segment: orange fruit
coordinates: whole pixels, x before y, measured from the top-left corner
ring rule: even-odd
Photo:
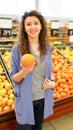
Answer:
[[[0,92],[1,92],[0,95],[1,93],[0,97],[1,95],[5,97],[7,92],[5,88],[3,88]]]
[[[8,90],[8,95],[12,94],[13,93],[13,89],[11,88],[12,89]]]
[[[2,106],[5,106],[7,104],[8,100],[8,98],[6,97],[2,99]]]
[[[0,113],[2,111],[2,107],[0,105]]]
[[[35,61],[35,59],[33,55],[31,54],[24,54],[21,59],[22,66],[27,67],[29,67],[33,65]]]
[[[7,91],[11,89],[11,87],[12,87],[10,83],[9,82],[5,84],[5,88]]]
[[[2,101],[0,101],[0,108],[2,105]]]
[[[4,108],[4,111],[6,111],[10,110],[10,107],[6,105]]]
[[[1,96],[0,96],[0,100],[1,102],[3,97]]]
[[[69,91],[71,92],[69,93],[73,94],[73,89]]]
[[[57,99],[61,98],[61,94],[59,93],[57,93]]]
[[[13,99],[9,99],[7,103],[8,106],[10,106],[14,104],[14,100]]]
[[[57,94],[55,93],[53,93],[54,100],[55,99],[57,98]]]
[[[6,76],[4,75],[1,76],[1,80],[3,83],[6,79]]]
[[[14,103],[11,107],[11,109],[14,109]]]
[[[65,92],[61,92],[61,97],[66,97],[66,93]]]
[[[12,92],[9,96],[10,99],[14,99],[14,94]]]

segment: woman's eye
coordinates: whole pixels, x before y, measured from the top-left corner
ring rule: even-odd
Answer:
[[[36,23],[35,21],[35,25],[38,25],[37,21]]]
[[[26,26],[31,26],[33,24],[31,23],[27,23]],[[34,22],[33,25],[38,25],[39,23],[38,22]]]
[[[27,26],[30,26],[32,24],[28,23]]]

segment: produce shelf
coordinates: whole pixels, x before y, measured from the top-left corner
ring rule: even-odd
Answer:
[[[69,113],[73,112],[73,95],[71,95],[62,99],[59,99],[55,100],[54,105],[54,111],[53,115],[50,116],[44,120],[44,123],[50,121],[54,119],[56,119]]]
[[[56,119],[69,113],[73,112],[73,95],[69,96],[63,99],[58,99],[54,101],[54,111],[53,115],[50,116],[43,121],[43,123],[45,123],[54,119]],[[12,110],[10,111],[1,113],[0,116],[0,129],[3,130],[17,130],[17,125],[16,121],[15,114],[14,110]]]
[[[6,62],[6,61],[3,56],[5,54],[5,59],[6,57],[6,55],[7,55],[9,54],[10,53],[11,49],[11,47],[6,48],[8,47],[4,47],[1,49],[0,47],[0,59],[3,65],[3,67],[7,74],[9,78],[12,85],[13,87],[14,85],[12,81],[10,75],[10,71],[9,73],[10,69],[10,65],[9,61],[8,61],[8,65]],[[7,61],[8,60],[10,60],[8,58],[10,57],[8,56]],[[6,53],[6,52],[9,53],[7,54]]]
[[[0,130],[17,130],[17,123],[16,123],[14,110],[9,110],[11,111],[5,112],[0,113]]]

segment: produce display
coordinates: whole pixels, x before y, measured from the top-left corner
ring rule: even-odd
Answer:
[[[10,67],[11,69],[10,65],[10,61],[9,63],[10,59],[10,51],[6,50],[8,51],[2,52],[2,57],[7,68],[10,73]]]
[[[73,50],[67,46],[65,47],[63,49],[63,47],[60,49],[59,49],[62,54],[71,62],[73,63]]]
[[[14,94],[13,90],[12,85],[6,71],[3,64],[1,58],[0,60],[0,113],[8,111],[14,109]]]
[[[2,74],[4,75],[0,75],[0,112],[2,112],[10,110],[14,108],[14,96],[12,86],[7,79],[6,75]]]
[[[68,58],[66,58],[62,55],[61,54],[62,53],[65,54],[66,52],[66,56],[71,53],[69,52],[73,50],[69,50],[69,49],[67,46],[66,49],[65,47],[63,51],[63,48],[61,49],[60,50],[61,53],[59,53],[58,49],[56,48],[55,47],[52,51],[52,70],[56,83],[53,95],[54,96],[54,100],[60,99],[64,100],[63,99],[72,95],[73,95],[73,66],[70,64],[69,55]],[[3,67],[2,62],[1,60],[0,67],[0,111],[1,113],[7,111],[12,110],[10,109],[14,109],[14,95],[13,88],[11,83],[8,79],[7,74],[6,74],[4,66]],[[5,51],[4,53],[3,51],[1,55],[5,65],[6,65],[8,72],[10,72],[10,51],[6,50]],[[24,64],[25,63],[27,64],[24,66],[29,66],[29,63],[32,63],[33,64],[35,60],[33,56],[31,55],[26,55],[25,59],[23,55],[21,62]],[[27,62],[28,60],[29,59],[33,62]],[[62,52],[65,51],[65,53]],[[72,56],[71,54],[70,57]]]
[[[52,54],[52,61],[53,63],[52,70],[55,78],[56,84],[54,91],[54,95],[53,93],[54,97],[54,99],[61,99],[62,97],[62,99],[73,94],[73,66],[70,65],[67,59],[66,60],[63,56],[58,53],[57,49],[53,49]]]
[[[4,67],[3,69],[1,62],[0,65],[0,71],[1,73],[4,72]]]
[[[68,26],[68,22],[64,23],[66,22],[62,23],[59,21],[59,26],[57,30],[57,27],[56,29],[54,25],[52,28],[52,22],[53,22],[57,22],[54,20],[52,21],[52,19],[50,23],[50,21],[48,21],[47,26],[48,36],[50,44],[51,42],[53,45],[58,44],[56,45],[63,44],[61,45],[68,44],[69,43],[69,39],[68,28],[69,30]],[[56,24],[57,23],[55,23],[55,24]]]

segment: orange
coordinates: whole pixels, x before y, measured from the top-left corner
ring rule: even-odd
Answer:
[[[73,94],[73,89],[69,91],[71,92],[69,93]]]
[[[65,92],[61,92],[61,97],[66,97],[66,93]]]
[[[2,111],[2,107],[0,105],[0,113]]]
[[[8,98],[6,97],[2,99],[2,106],[5,106],[7,104],[8,100]]]
[[[5,88],[7,91],[11,89],[11,87],[12,87],[10,83],[9,82],[5,84]]]
[[[12,89],[8,90],[8,95],[12,94],[13,93],[13,89],[11,88]]]
[[[14,99],[14,94],[12,92],[9,96],[10,99]]]
[[[3,97],[1,95],[0,97],[0,101],[1,101]]]
[[[14,109],[14,104],[12,104],[11,109]]]
[[[4,111],[6,111],[10,110],[10,107],[6,105],[4,108]]]
[[[55,93],[53,93],[54,100],[55,99],[57,98],[57,94]]]
[[[35,59],[33,55],[31,54],[24,54],[21,59],[22,66],[27,67],[29,67],[33,65],[35,61]]]
[[[59,93],[57,93],[57,99],[61,98],[61,94]]]
[[[0,108],[2,106],[2,102],[0,100]]]
[[[0,90],[4,89],[3,88],[2,84],[1,86],[0,84]]]
[[[14,100],[13,99],[9,99],[7,103],[8,106],[10,106],[14,104]]]
[[[1,92],[0,95],[1,93],[0,97],[1,95],[5,97],[7,92],[5,88],[3,88],[0,92]]]
[[[5,79],[6,81],[6,76],[4,75],[2,75],[1,77],[2,83]]]

